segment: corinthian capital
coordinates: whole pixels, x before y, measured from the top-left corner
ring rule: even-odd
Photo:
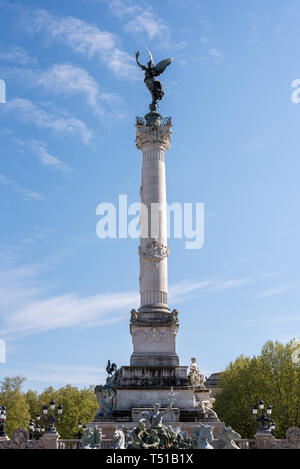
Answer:
[[[172,125],[149,126],[138,124],[136,126],[136,145],[139,150],[142,150],[148,147],[157,147],[163,150],[163,151],[167,151],[170,147],[170,142],[171,142],[170,138],[172,133],[171,129]]]

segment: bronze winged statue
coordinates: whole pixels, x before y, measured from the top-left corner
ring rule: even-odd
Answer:
[[[169,58],[161,61],[155,66],[151,51],[147,48],[150,57],[150,61],[148,62],[147,66],[142,65],[139,60],[140,52],[139,50],[136,54],[136,61],[139,67],[145,72],[145,76],[144,81],[147,87],[151,94],[152,98],[152,102],[149,107],[151,112],[155,112],[158,107],[157,101],[163,99],[164,93],[161,82],[154,78],[158,76],[164,72],[168,65],[170,65],[174,58]]]

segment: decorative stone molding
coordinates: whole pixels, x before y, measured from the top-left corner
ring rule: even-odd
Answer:
[[[137,131],[136,134],[137,135],[136,140],[136,145],[139,150],[143,150],[149,147],[153,149],[153,146],[157,146],[156,145],[164,151],[167,151],[170,147],[171,125],[159,126],[145,126],[138,124],[136,126]]]
[[[168,257],[170,252],[168,246],[160,242],[156,239],[151,239],[148,244],[143,249],[140,245],[139,250],[139,255],[141,259],[152,264],[157,264],[163,260]]]
[[[161,125],[164,126],[172,126],[172,117],[165,117],[161,119]],[[140,126],[146,126],[147,123],[145,118],[137,116],[136,119],[136,124]]]
[[[152,318],[148,318],[143,315],[139,313],[134,309],[132,310],[131,311],[131,316],[130,325],[144,326],[152,326],[154,327],[166,325],[171,326],[169,325],[174,325],[178,326],[179,324],[178,314],[179,314],[177,310],[173,310],[171,314],[170,314],[166,317],[161,317],[153,319],[153,316]]]
[[[168,328],[148,327],[144,328],[140,327],[136,330],[131,332],[133,337],[140,335],[143,335],[144,340],[149,343],[170,342],[172,342],[174,336],[176,336],[176,332],[175,330],[171,330]]]

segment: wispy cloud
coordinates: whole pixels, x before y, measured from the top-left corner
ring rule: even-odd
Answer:
[[[42,86],[48,91],[62,94],[66,96],[83,95],[85,96],[88,103],[96,114],[103,116],[105,113],[104,107],[107,105],[111,105],[120,104],[121,98],[114,93],[101,93],[97,82],[86,70],[78,66],[68,63],[70,64],[54,64],[49,70],[36,72],[38,71],[31,72],[37,86]]]
[[[299,288],[300,284],[298,282],[297,284],[293,283],[292,284],[282,285],[280,285],[264,291],[258,296],[262,297],[266,297],[278,295],[285,293],[296,288]]]
[[[28,123],[28,122],[32,123],[38,127],[48,128],[58,133],[60,133],[79,136],[83,142],[87,144],[90,143],[92,137],[92,133],[82,121],[73,117],[69,117],[66,112],[58,111],[52,111],[46,110],[29,100],[20,98],[16,98],[7,102],[5,106],[3,106],[5,112],[10,112],[14,114],[18,120]]]
[[[23,197],[25,199],[29,199],[42,200],[44,197],[41,193],[33,191],[29,189],[25,188],[17,183],[14,179],[8,178],[0,173],[0,184],[8,187],[16,193]]]
[[[21,336],[62,328],[84,327],[86,328],[112,324],[128,318],[130,309],[138,306],[139,296],[137,291],[103,293],[86,297],[81,297],[75,293],[66,294],[45,298],[45,291],[41,290],[37,279],[44,267],[39,265],[26,268],[13,270],[7,275],[3,271],[2,280],[2,291],[0,297],[0,305],[5,303],[6,307],[0,310],[8,312],[2,314],[3,324],[1,334],[5,339],[15,339]],[[209,279],[197,282],[183,281],[170,287],[170,301],[178,303],[195,294],[202,293],[215,293],[239,287],[255,280],[251,278],[242,278],[238,279],[214,280]],[[13,292],[16,288],[18,295],[18,301],[14,300]],[[9,279],[7,285],[5,278]],[[36,278],[36,282],[32,281]]]
[[[268,317],[261,317],[253,319],[250,319],[244,322],[246,324],[255,324],[258,326],[275,326],[289,324],[296,322],[300,322],[300,313],[296,315],[286,315],[286,313],[282,313],[284,314]],[[295,335],[300,335],[296,333],[295,331]]]
[[[212,48],[209,50],[209,54],[215,61],[219,62],[223,60],[224,59],[224,55],[218,50],[216,48]]]
[[[93,296],[81,298],[75,294],[67,294],[40,301],[35,301],[17,310],[11,315],[7,317],[2,332],[2,337],[12,337],[42,332],[59,328],[72,327],[93,327],[97,325],[111,324],[127,316],[130,309],[133,305],[137,304],[138,296],[136,292],[126,292],[122,293],[101,294]],[[123,315],[117,314],[122,309],[126,311]]]
[[[0,43],[0,60],[2,63],[5,62],[11,62],[17,65],[19,64],[20,65],[25,66],[36,62],[36,59],[31,58],[27,51],[23,48],[18,46],[8,47],[9,46],[2,44],[4,43]]]
[[[140,5],[136,1],[128,0],[109,0],[109,7],[114,15],[127,21],[124,27],[127,32],[132,32],[137,34],[146,33],[147,37],[151,40],[156,37],[161,39],[170,35],[169,27],[165,23],[155,12],[149,4]]]
[[[224,262],[224,266],[233,267],[235,267],[245,263],[249,261],[248,257],[244,257],[242,256],[235,259],[229,260]]]
[[[30,140],[22,140],[18,138],[13,137],[11,140],[15,143],[22,148],[27,148],[36,154],[43,166],[60,171],[66,174],[70,174],[71,170],[70,166],[63,162],[57,157],[49,153],[46,142],[44,142],[32,139]]]
[[[11,374],[16,375],[22,375],[26,376],[26,379],[34,382],[46,384],[51,384],[52,386],[69,384],[75,386],[86,387],[91,385],[95,385],[101,382],[104,382],[107,375],[105,368],[84,366],[60,365],[58,364],[54,365],[48,364],[44,364],[37,366],[33,365],[27,369],[22,366],[21,370],[16,368],[11,370]]]
[[[52,15],[45,10],[40,9],[33,12],[31,28],[35,32],[45,33],[47,36],[47,40],[57,41],[68,46],[75,52],[85,56],[88,59],[97,58],[109,68],[114,73],[120,77],[136,77],[136,69],[134,65],[134,58],[118,47],[118,39],[115,34],[108,31],[101,30],[97,27],[79,19],[74,17],[61,17]]]
[[[47,145],[43,142],[35,140],[30,140],[29,145],[36,154],[44,166],[55,169],[61,171],[65,173],[70,173],[71,169],[67,164],[63,162],[58,158],[56,156],[52,155],[48,152]]]

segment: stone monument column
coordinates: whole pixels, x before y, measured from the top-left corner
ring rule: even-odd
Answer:
[[[131,328],[134,350],[131,360],[131,365],[170,366],[178,366],[179,361],[175,348],[175,341],[178,328],[177,311],[171,313],[168,303],[168,290],[167,263],[169,252],[167,244],[167,219],[166,194],[165,155],[170,146],[170,140],[172,124],[170,118],[164,119],[161,123],[161,117],[156,113],[157,119],[153,120],[154,113],[150,113],[152,121],[137,118],[136,131],[136,146],[142,153],[143,158],[142,171],[142,182],[140,190],[141,202],[141,211],[140,222],[141,234],[139,250],[140,266],[140,307],[137,313],[133,311],[131,321]]]

